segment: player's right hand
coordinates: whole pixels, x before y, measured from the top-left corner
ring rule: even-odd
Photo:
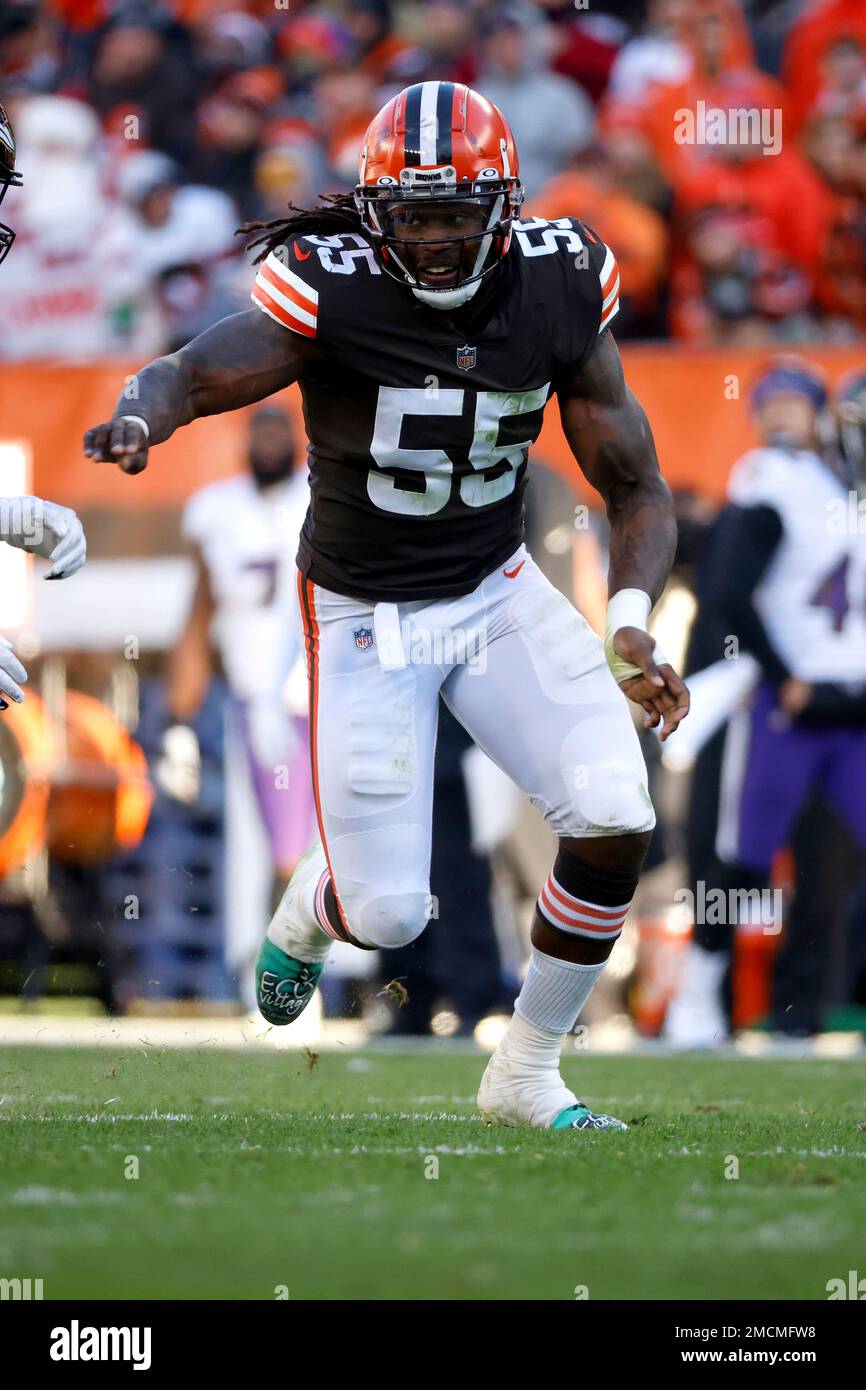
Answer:
[[[689,712],[690,697],[686,685],[668,662],[657,665],[653,655],[654,641],[649,633],[633,627],[623,627],[616,631],[613,641],[617,656],[639,667],[643,674],[618,681],[620,688],[628,698],[641,706],[647,716],[643,725],[648,729],[662,725],[660,736],[662,742],[666,741]]]
[[[24,693],[19,684],[28,681],[27,672],[13,652],[11,642],[4,637],[0,636],[0,710],[8,708],[7,696],[18,704],[24,700]]]
[[[147,435],[141,424],[128,418],[119,417],[88,430],[84,437],[84,454],[98,462],[113,462],[124,472],[132,475],[140,473],[147,467],[149,447]]]

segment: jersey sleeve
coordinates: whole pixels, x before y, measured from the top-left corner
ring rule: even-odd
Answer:
[[[599,316],[596,334],[600,333],[609,326],[619,310],[620,294],[620,274],[615,255],[609,246],[587,227],[582,227],[583,237],[588,250],[588,254],[592,275],[592,290],[596,292],[595,277],[598,281],[599,307]]]
[[[566,282],[562,289],[561,311],[563,328],[560,339],[562,368],[566,374],[576,372],[595,349],[600,334],[611,325],[619,310],[620,296],[620,274],[614,252],[592,229],[576,219],[569,218],[552,225],[569,227],[574,238],[570,247],[562,247],[565,252],[560,261]],[[572,250],[577,246],[577,256]]]
[[[271,252],[259,266],[251,292],[252,302],[263,312],[287,329],[306,338],[316,338],[318,332],[319,292],[312,283],[312,276],[308,262],[316,262],[311,249],[303,246],[303,238],[294,237]]]

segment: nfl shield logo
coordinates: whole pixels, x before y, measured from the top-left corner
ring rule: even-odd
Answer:
[[[354,640],[356,647],[360,650],[366,650],[372,647],[373,643],[373,630],[367,626],[354,631]]]
[[[475,346],[471,346],[467,344],[457,350],[456,357],[457,364],[460,369],[467,371],[475,367],[477,356],[477,350]]]

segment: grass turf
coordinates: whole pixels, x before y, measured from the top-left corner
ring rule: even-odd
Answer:
[[[303,1054],[52,1049],[33,1047],[0,1050],[0,1276],[43,1278],[46,1298],[274,1298],[279,1285],[294,1299],[572,1299],[579,1285],[593,1298],[826,1298],[826,1280],[866,1268],[866,1066],[855,1062],[572,1056],[563,1071],[582,1098],[633,1123],[628,1134],[516,1131],[483,1125],[472,1102],[484,1057],[452,1054],[325,1053],[313,1068]],[[137,1180],[123,1176],[130,1155],[140,1160]]]

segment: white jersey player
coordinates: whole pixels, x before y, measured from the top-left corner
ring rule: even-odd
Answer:
[[[182,528],[196,555],[198,578],[189,616],[170,660],[167,703],[176,724],[166,732],[162,778],[178,787],[187,748],[195,759],[194,737],[186,724],[200,709],[211,675],[210,640],[215,639],[232,696],[232,717],[248,761],[253,788],[277,873],[286,877],[311,841],[315,820],[308,760],[305,676],[300,674],[301,701],[289,708],[293,670],[302,656],[292,612],[294,576],[293,553],[309,500],[306,467],[294,471],[295,444],[290,422],[282,408],[272,406],[260,409],[252,419],[248,472],[204,486],[188,500]]]

